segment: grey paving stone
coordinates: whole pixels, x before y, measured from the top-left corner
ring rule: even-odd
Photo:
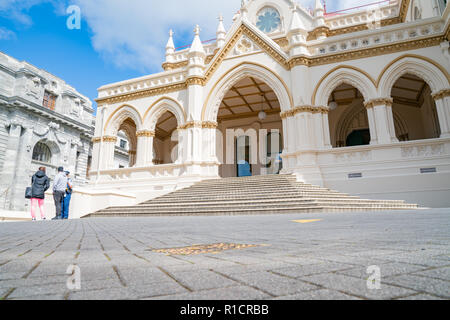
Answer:
[[[205,290],[237,285],[239,284],[218,274],[207,270],[201,271],[179,272],[171,273],[175,278],[183,284],[194,291]]]
[[[137,300],[137,294],[130,288],[109,288],[111,289],[95,290],[88,291],[70,292],[68,298],[70,300]]]
[[[417,300],[446,300],[446,299],[433,296],[425,294],[419,294],[415,295],[407,297],[396,299],[399,300],[410,300],[408,301]]]
[[[355,267],[352,265],[337,263],[320,263],[318,264],[301,266],[273,269],[270,271],[295,278],[298,278],[304,276],[323,273],[333,272],[341,270],[345,270]]]
[[[376,266],[380,267],[381,275],[382,278],[392,276],[410,273],[417,271],[422,270],[426,268],[425,266],[414,265],[405,263],[389,263],[385,264],[379,264]],[[353,268],[349,270],[337,271],[337,273],[356,277],[364,279],[367,279],[369,275],[367,271],[368,266]]]
[[[24,287],[19,287],[15,289],[13,293],[7,298],[9,299],[36,296],[40,297],[46,295],[63,294],[68,291],[66,283],[55,284]]]
[[[5,273],[0,272],[0,288],[1,286],[1,281],[5,280],[9,280],[22,278],[26,273],[27,272],[3,272]]]
[[[397,276],[385,278],[384,280],[386,283],[398,285],[412,289],[418,291],[429,293],[436,295],[450,298],[450,285],[449,281],[447,281],[414,275],[400,275],[402,276]]]
[[[301,281],[284,277],[267,272],[254,272],[256,273],[240,274],[234,275],[232,278],[242,282],[247,285],[255,287],[260,289],[275,296],[287,295],[294,294],[310,290],[318,289],[318,287]]]
[[[144,268],[140,267],[136,268],[119,268],[121,275],[127,284],[131,286],[138,285],[142,285],[166,281],[170,279],[166,274],[156,267],[149,266]]]
[[[439,268],[430,270],[415,272],[414,273],[415,275],[424,276],[428,277],[441,279],[445,280],[450,281],[450,267],[442,267],[444,268]]]
[[[83,219],[67,223],[22,223],[0,224],[0,263],[11,260],[0,267],[0,290],[4,292],[12,286],[22,290],[21,297],[39,297],[39,292],[26,293],[33,287],[43,287],[44,296],[59,296],[64,294],[50,291],[53,284],[64,286],[68,276],[65,272],[69,263],[74,262],[81,267],[82,292],[72,293],[80,299],[87,292],[94,299],[104,296],[118,299],[149,294],[155,297],[185,296],[210,298],[214,296],[235,299],[257,297],[272,298],[276,296],[302,299],[337,296],[346,299],[345,292],[357,297],[383,299],[426,296],[447,297],[449,258],[450,230],[447,210],[432,210],[405,212],[341,213],[313,215],[323,220],[316,224],[298,225],[291,220],[311,219],[311,214],[220,217],[169,217],[102,219]],[[208,244],[220,242],[269,245],[259,247],[193,256],[168,256],[150,251],[153,248],[182,247],[195,244]],[[408,276],[404,284],[392,285],[382,284],[382,293],[368,295],[365,288],[366,268],[371,265],[381,266],[383,280],[399,274]],[[187,290],[156,268],[161,267],[178,278],[181,272],[181,278],[193,287],[194,292],[175,293],[170,290]],[[248,285],[231,284],[226,281],[195,276],[210,273],[210,269],[237,280]],[[306,278],[310,272],[325,272],[311,277],[322,278],[314,280],[325,289],[298,280]],[[432,284],[409,284],[412,276]],[[281,271],[285,275],[278,278],[267,270]],[[40,261],[40,265],[25,279],[21,279]],[[346,271],[337,271],[342,265],[351,267]],[[297,283],[287,276],[299,276]],[[117,266],[121,280],[112,269]],[[111,295],[104,294],[108,289],[115,289]],[[202,290],[219,285],[224,288]],[[413,287],[409,289],[397,287],[406,285]],[[133,252],[146,259],[136,257]],[[109,256],[105,256],[102,246]]]
[[[259,300],[266,299],[270,298],[270,296],[252,288],[245,286],[234,286],[231,287],[209,290],[183,294],[173,295],[158,297],[151,298],[148,300]]]
[[[150,284],[132,285],[132,289],[139,299],[148,298],[159,296],[173,295],[178,294],[189,293],[189,291],[172,280],[161,282],[155,282]]]
[[[380,290],[369,290],[367,287],[367,281],[364,279],[360,279],[343,275],[329,273],[331,274],[322,274],[302,277],[303,280],[322,286],[326,288],[336,290],[359,297],[370,299],[392,299],[398,297],[402,297],[416,293],[415,291],[407,289],[395,287],[390,285],[382,284]]]
[[[66,298],[62,294],[58,295],[50,294],[52,295],[40,295],[24,297],[18,297],[10,299],[7,300],[24,300],[28,301],[39,300],[44,300],[44,301],[48,300],[52,301],[63,300]]]
[[[320,289],[318,290],[314,290],[301,293],[293,295],[285,296],[274,298],[274,300],[362,300],[356,297],[345,294],[337,291],[326,289]]]

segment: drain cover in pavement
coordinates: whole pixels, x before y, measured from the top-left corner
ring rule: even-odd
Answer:
[[[217,243],[219,244],[197,245],[186,247],[176,248],[160,249],[152,250],[153,252],[162,253],[169,255],[195,255],[209,253],[213,254],[228,250],[237,250],[255,247],[259,245],[238,244],[226,243]]]

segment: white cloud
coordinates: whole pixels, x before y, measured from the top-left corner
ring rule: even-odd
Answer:
[[[8,40],[12,39],[16,37],[16,34],[12,31],[5,28],[0,27],[0,40]]]
[[[30,24],[31,20],[25,12],[32,6],[44,2],[52,2],[58,14],[64,14],[63,5],[76,4],[80,6],[83,22],[87,23],[92,32],[92,45],[106,60],[122,68],[137,70],[143,72],[152,72],[159,69],[164,59],[164,50],[168,37],[168,30],[174,28],[176,45],[189,45],[193,37],[193,29],[196,23],[202,28],[201,39],[206,40],[215,37],[218,15],[222,12],[229,28],[234,13],[240,8],[240,0],[143,0],[36,0],[0,0],[0,14],[7,12],[14,15],[13,18],[25,24]],[[369,3],[375,0],[341,0],[333,1],[329,0],[329,10],[339,8],[351,7]],[[315,0],[297,0],[304,6],[312,7]]]

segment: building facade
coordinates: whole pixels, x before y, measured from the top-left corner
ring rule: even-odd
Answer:
[[[91,101],[59,78],[26,62],[22,62],[0,52],[0,209],[15,211],[29,211],[29,201],[24,198],[26,186],[30,186],[32,175],[42,166],[46,167],[49,178],[53,179],[56,174],[57,167],[61,166],[70,171],[77,185],[86,184],[92,153],[92,140],[95,123]]]
[[[166,60],[162,65],[164,72],[103,86],[99,90],[97,120],[94,141],[90,191],[109,199],[109,204],[134,204],[208,178],[285,173],[296,175],[298,180],[369,198],[405,200],[427,206],[450,206],[450,96],[449,7],[442,0],[397,0],[383,2],[380,6],[328,14],[319,0],[311,12],[290,0],[249,0],[243,2],[228,32],[220,18],[215,42],[201,43],[199,26],[195,30],[194,39],[190,48],[176,51],[171,31],[166,48]],[[114,149],[119,131],[125,132],[129,141],[129,148],[137,154],[128,168],[114,168]],[[93,211],[100,207],[94,206],[79,211]],[[86,204],[91,200],[85,197],[82,202]]]

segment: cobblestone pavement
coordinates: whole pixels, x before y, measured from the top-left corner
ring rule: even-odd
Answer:
[[[203,217],[176,217],[89,219],[62,221],[0,223],[0,299],[226,299],[450,299],[450,208],[411,212],[271,215],[267,216]],[[250,244],[256,247],[190,255],[167,255],[153,250],[217,243]],[[372,265],[380,266],[381,274],[381,290],[369,290],[367,286],[367,268]],[[80,267],[81,290],[69,290],[67,269],[71,264]],[[292,221],[322,219],[319,221]]]

